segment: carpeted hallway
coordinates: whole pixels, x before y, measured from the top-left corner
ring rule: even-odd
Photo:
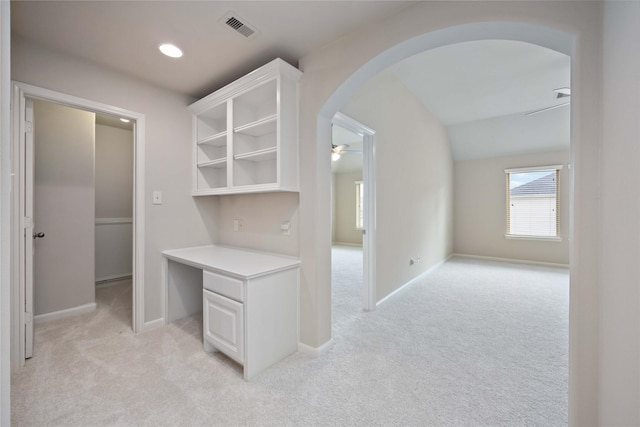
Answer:
[[[368,425],[507,426],[523,425],[550,426],[567,424],[568,271],[564,269],[454,258],[416,284],[392,297],[374,312],[361,311],[360,286],[344,278],[358,276],[344,267],[334,270],[334,345],[319,359],[298,352],[246,383],[238,366],[223,356],[203,353],[201,342],[201,318],[197,316],[135,336],[130,329],[130,283],[102,289],[97,292],[98,309],[93,313],[36,326],[35,355],[12,380],[12,424],[18,426],[71,426],[280,425],[305,426]],[[335,266],[356,266],[358,250],[334,248]]]

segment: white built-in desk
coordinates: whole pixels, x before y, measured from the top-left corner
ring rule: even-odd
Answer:
[[[163,251],[163,274],[165,285],[165,318],[168,323],[203,311],[203,344],[205,351],[220,351],[244,366],[244,376],[247,380],[297,350],[298,342],[298,311],[299,259],[275,254],[221,246],[203,246]]]

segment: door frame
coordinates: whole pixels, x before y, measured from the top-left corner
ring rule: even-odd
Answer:
[[[342,113],[338,112],[333,116],[332,123],[363,137],[363,187],[364,191],[363,216],[363,285],[362,294],[363,308],[368,311],[376,310],[376,235],[377,231],[376,224],[376,194],[375,147],[376,139],[374,130]]]
[[[135,121],[134,129],[133,214],[133,262],[132,293],[133,303],[132,328],[135,334],[140,332],[144,325],[144,238],[145,222],[144,217],[145,183],[145,115],[137,112],[23,83],[12,81],[11,137],[12,149],[11,159],[13,180],[11,186],[11,251],[12,257],[11,268],[12,272],[11,299],[11,364],[14,371],[25,364],[25,322],[26,318],[24,310],[25,284],[24,257],[20,255],[24,245],[23,230],[24,207],[21,202],[26,194],[23,184],[24,166],[24,140],[20,137],[24,131],[25,111],[24,107],[27,98],[42,100],[97,113],[103,113],[125,118]]]

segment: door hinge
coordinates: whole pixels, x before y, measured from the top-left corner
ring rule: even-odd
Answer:
[[[33,131],[33,123],[30,121],[25,121],[25,129],[26,133],[32,133]]]
[[[25,229],[29,229],[33,227],[33,225],[31,217],[24,217],[23,222],[23,228]]]
[[[26,310],[24,314],[25,316],[25,324],[27,325],[33,322],[33,317],[32,312],[27,311]]]

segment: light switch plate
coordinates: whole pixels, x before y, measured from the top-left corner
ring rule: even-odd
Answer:
[[[161,191],[153,191],[152,196],[153,202],[151,202],[155,205],[161,205],[162,203],[162,195]]]

